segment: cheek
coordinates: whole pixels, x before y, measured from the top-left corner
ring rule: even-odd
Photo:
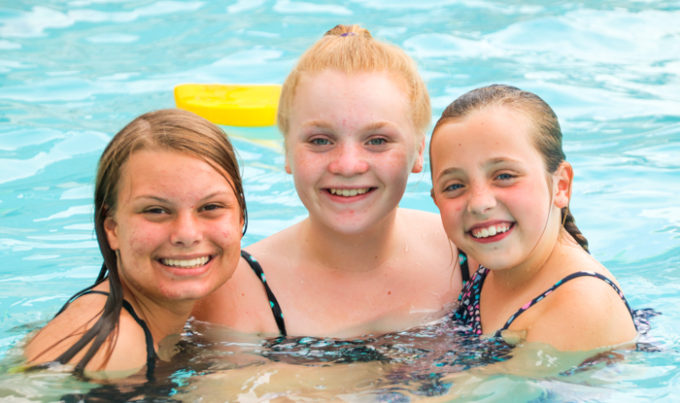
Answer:
[[[314,176],[314,172],[319,169],[323,162],[320,157],[307,152],[298,151],[290,154],[288,163],[293,175],[296,180],[305,180],[309,177]]]
[[[146,253],[151,249],[157,247],[162,242],[163,232],[161,228],[141,227],[137,227],[128,232],[128,233],[124,240],[126,244],[120,246],[129,248],[133,253],[138,254]]]
[[[440,203],[440,212],[443,224],[447,234],[453,234],[457,231],[462,230],[462,218],[463,204],[454,200],[446,200],[442,203]]]

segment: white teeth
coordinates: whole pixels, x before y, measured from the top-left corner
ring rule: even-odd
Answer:
[[[191,259],[162,259],[160,260],[162,264],[173,267],[185,268],[189,268],[198,267],[206,264],[210,259],[209,255],[204,257],[202,257]]]
[[[484,228],[479,229],[479,228],[472,231],[472,236],[476,238],[484,238],[493,236],[497,234],[504,233],[510,229],[510,225],[506,223],[502,224],[494,225]]]
[[[358,195],[366,193],[369,191],[369,188],[346,189],[337,189],[331,188],[329,190],[331,194],[345,197],[349,197]]]

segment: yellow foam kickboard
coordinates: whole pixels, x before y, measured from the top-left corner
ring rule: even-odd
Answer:
[[[275,124],[276,114],[281,87],[277,84],[262,85],[258,84],[251,85],[241,84],[180,84],[175,87],[174,94],[177,107],[193,112],[216,124],[232,126],[270,126]]]

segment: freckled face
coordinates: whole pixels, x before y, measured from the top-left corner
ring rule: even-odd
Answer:
[[[229,183],[221,173],[202,160],[180,152],[163,150],[142,150],[133,153],[123,167],[119,185],[117,206],[113,216],[106,219],[105,228],[109,245],[120,254],[118,261],[120,278],[125,287],[134,294],[162,301],[175,300],[194,300],[204,297],[225,282],[233,273],[238,262],[243,221],[236,196]]]
[[[409,174],[421,171],[424,138],[418,134],[412,122],[410,104],[403,84],[385,72],[363,72],[348,75],[331,69],[313,74],[304,74],[297,87],[286,142],[286,170],[293,175],[298,195],[309,212],[311,219],[337,231],[345,233],[358,233],[366,230],[395,212],[399,201],[403,195]]]
[[[543,159],[532,142],[531,135],[534,129],[525,114],[504,106],[490,106],[474,112],[461,119],[448,122],[438,128],[431,143],[431,164],[433,176],[433,197],[440,211],[444,227],[450,239],[459,247],[482,264],[492,269],[503,269],[521,264],[532,254],[541,252],[539,243],[545,233],[554,231],[555,224],[559,227],[559,208],[553,204]]]

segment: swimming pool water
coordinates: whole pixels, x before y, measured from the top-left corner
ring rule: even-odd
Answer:
[[[192,1],[22,0],[0,2],[0,339],[0,355],[7,361],[28,331],[51,317],[67,297],[93,280],[101,263],[92,225],[91,193],[96,162],[109,138],[132,118],[148,110],[174,106],[172,87],[184,82],[281,83],[298,56],[328,29],[339,23],[358,23],[368,28],[375,37],[401,46],[417,60],[432,97],[434,119],[448,103],[467,89],[494,82],[510,83],[538,93],[556,109],[565,135],[565,149],[576,173],[572,210],[579,226],[590,241],[592,253],[616,275],[633,307],[651,307],[663,314],[654,318],[648,337],[659,351],[629,354],[624,361],[560,378],[537,379],[514,375],[490,376],[475,384],[456,385],[440,392],[452,398],[495,399],[510,393],[522,400],[574,401],[671,400],[679,391],[680,340],[680,203],[680,24],[680,5],[675,1],[446,1],[245,1]],[[306,213],[295,193],[291,178],[284,171],[280,140],[275,128],[226,128],[238,150],[243,169],[250,219],[244,246],[302,219]],[[48,400],[87,387],[61,374],[9,374],[9,364],[0,364],[0,397]],[[372,400],[371,387],[382,388],[381,400],[423,399],[407,381],[387,387],[385,380],[357,388],[347,399]],[[401,206],[436,211],[430,199],[428,173],[413,175]],[[175,373],[175,385],[192,384],[192,373]],[[223,376],[229,376],[228,365],[223,363]],[[220,391],[212,391],[213,398],[219,401]]]

